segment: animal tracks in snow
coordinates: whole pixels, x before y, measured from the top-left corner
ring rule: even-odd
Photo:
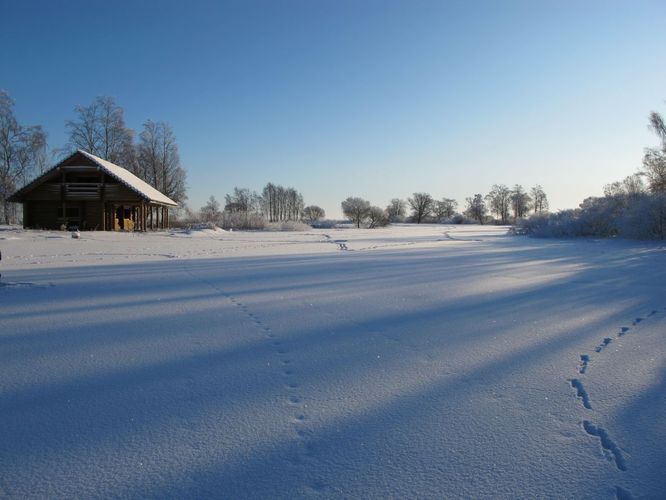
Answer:
[[[632,331],[632,327],[639,325],[643,321],[656,315],[659,311],[657,310],[652,310],[645,318],[641,317],[636,317],[632,322],[630,327],[622,326],[616,336],[618,338],[622,337]],[[578,365],[578,374],[585,374],[592,360],[591,356],[588,354],[580,354],[580,361]],[[593,350],[597,353],[600,353],[614,341],[613,337],[605,337],[599,345]]]
[[[582,420],[582,428],[587,435],[599,439],[602,450],[605,456],[621,471],[627,471],[627,464],[621,449],[618,445],[610,436],[607,430],[593,423],[587,419]],[[585,410],[592,410],[592,407],[589,394],[585,388],[581,379],[577,378],[569,379],[570,386],[576,390],[576,395],[580,400]],[[633,328],[637,326],[647,319],[652,317],[659,313],[659,310],[652,310],[644,317],[636,317],[632,322],[630,327],[626,326],[621,327],[615,338],[619,338],[633,331]],[[580,354],[577,370],[580,375],[585,375],[592,362],[592,357],[588,354]],[[615,495],[617,500],[632,500],[633,497],[630,491],[616,485],[615,490]],[[606,347],[613,343],[614,337],[605,337],[599,345],[593,350],[598,354],[602,353]]]
[[[581,374],[585,373],[590,360],[590,356],[586,354],[582,354],[584,355],[580,355],[580,363],[578,368],[578,372]]]
[[[264,324],[259,314],[253,311],[237,297],[219,287],[214,283],[193,274],[189,269],[185,268],[186,272],[194,278],[206,284],[217,291],[234,305],[239,311],[243,313],[270,343],[275,356],[278,357],[278,366],[284,381],[285,403],[289,410],[289,424],[293,428],[295,439],[295,450],[290,462],[296,466],[300,466],[310,459],[314,458],[314,446],[308,430],[309,417],[307,412],[308,408],[301,393],[301,385],[297,375],[297,369],[289,350],[268,325]],[[326,490],[329,486],[313,477],[313,483],[304,485],[305,488],[318,492]]]
[[[605,337],[602,342],[599,346],[595,348],[595,352],[599,353],[600,352],[612,342],[612,338],[608,337]]]
[[[587,420],[583,420],[583,428],[587,434],[600,438],[602,448],[606,451],[610,453],[613,460],[618,469],[623,471],[627,470],[625,461],[621,451],[617,445],[609,436],[606,430],[601,427],[596,426]]]
[[[571,379],[571,386],[577,390],[577,396],[582,400],[583,406],[587,409],[592,409],[590,401],[589,396],[582,383],[579,379]]]

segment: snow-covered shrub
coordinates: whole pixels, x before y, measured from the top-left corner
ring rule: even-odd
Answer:
[[[312,224],[311,225],[312,228],[327,229],[336,228],[339,223],[339,221],[327,219],[325,220],[320,220]]]
[[[186,205],[176,208],[170,209],[169,216],[169,223],[170,227],[184,229],[188,228],[195,224],[201,222],[200,214],[195,212]]]
[[[579,231],[578,224],[578,214],[579,210],[565,210],[552,214],[535,214],[526,219],[520,219],[514,226],[511,231],[515,234],[527,234],[539,237],[570,237],[577,236]]]
[[[478,221],[460,213],[455,213],[451,218],[443,220],[442,223],[447,224],[478,224]]]
[[[202,223],[197,223],[191,224],[190,229],[193,230],[205,230],[207,229],[212,230],[216,230],[220,229],[215,223],[211,222],[200,222]]]
[[[653,193],[655,194],[645,195],[635,200],[633,204],[629,206],[620,224],[621,228],[621,235],[628,238],[637,239],[666,239],[666,193]]]
[[[516,234],[527,234],[539,237],[572,237],[581,236],[604,237],[622,237],[636,239],[666,239],[666,195],[662,193],[641,193],[630,195],[614,195],[597,198],[588,198],[581,204],[579,209],[561,211],[554,214],[536,214],[525,220],[518,221],[512,230]]]
[[[388,215],[385,210],[375,206],[370,208],[368,213],[367,222],[368,228],[375,228],[389,226],[390,222]]]
[[[620,232],[620,221],[623,216],[626,209],[626,203],[625,196],[618,196],[590,197],[584,200],[580,207],[578,222],[578,236],[588,236],[607,237],[618,236]]]
[[[302,222],[298,221],[285,221],[281,222],[277,222],[266,224],[265,230],[272,231],[280,231],[284,232],[289,231],[306,231],[311,229],[311,226]]]
[[[221,227],[224,229],[260,230],[265,229],[268,223],[266,219],[262,215],[256,214],[249,214],[238,212],[223,212],[221,220]]]

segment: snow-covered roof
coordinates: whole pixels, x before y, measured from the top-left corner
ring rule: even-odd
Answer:
[[[126,169],[94,155],[83,150],[76,151],[82,154],[98,165],[110,175],[129,188],[139,194],[151,201],[166,205],[177,206],[177,203],[172,200],[162,193]]]
[[[98,167],[119,182],[145,199],[150,202],[168,206],[177,206],[177,203],[126,169],[80,149],[65,159],[41,176],[34,180],[12,195],[8,200],[13,201],[20,202],[23,195],[52,175],[63,165],[77,155],[81,155],[91,161]]]

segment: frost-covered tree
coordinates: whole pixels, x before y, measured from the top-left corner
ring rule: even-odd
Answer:
[[[531,200],[530,196],[526,193],[521,185],[516,184],[511,192],[511,206],[514,214],[514,218],[517,219],[525,217],[528,213],[530,208]]]
[[[433,207],[432,212],[438,222],[441,222],[442,220],[449,219],[454,215],[458,204],[456,200],[447,198],[443,198],[442,200],[437,200],[433,202]]]
[[[260,213],[261,207],[261,197],[256,192],[246,188],[242,188],[234,187],[233,192],[225,195],[225,204],[224,211],[230,213],[237,213],[245,215],[252,214],[256,214]]]
[[[202,222],[210,222],[214,223],[218,222],[222,215],[220,208],[220,204],[214,196],[210,196],[209,200],[206,203],[200,210],[200,214]]]
[[[46,153],[46,135],[41,126],[23,126],[17,120],[14,114],[14,102],[5,91],[0,90],[0,205],[2,219],[8,224],[14,222],[15,213],[11,205],[7,200],[17,188],[19,184],[24,184],[42,164]]]
[[[412,197],[408,198],[408,202],[412,210],[412,216],[414,221],[418,224],[420,223],[431,214],[433,207],[433,203],[434,201],[431,195],[427,193],[419,192],[421,193],[413,193]]]
[[[304,206],[303,197],[296,189],[290,187],[286,188],[269,182],[263,189],[261,197],[261,203],[263,208],[263,212],[270,222],[297,221],[302,218]]]
[[[467,216],[477,221],[481,224],[483,224],[487,213],[487,208],[482,194],[476,194],[472,197],[466,198],[466,202],[467,206],[465,212]]]
[[[371,206],[370,202],[359,197],[349,197],[340,204],[344,215],[350,219],[359,229],[362,223],[366,220],[369,215]]]
[[[388,215],[384,209],[383,211],[380,207],[372,206],[369,210],[367,219],[369,228],[385,227],[390,224],[390,221]]]
[[[623,181],[618,181],[605,185],[603,189],[605,197],[624,197],[631,198],[643,193],[646,191],[645,185],[640,174],[634,174],[627,177]]]
[[[494,184],[492,187],[490,192],[486,195],[485,199],[488,204],[489,211],[497,216],[502,224],[508,224],[509,216],[511,205],[511,198],[512,192],[506,185],[500,184]]]
[[[391,222],[403,222],[405,218],[406,214],[407,205],[405,201],[401,199],[397,198],[393,198],[390,202],[386,208],[386,212],[388,217]]]
[[[652,193],[662,193],[666,192],[666,124],[662,116],[656,112],[651,112],[649,120],[649,127],[658,136],[661,141],[661,147],[657,148],[647,148],[643,160],[643,169],[641,173],[647,178],[649,188]]]
[[[541,185],[537,185],[531,188],[530,193],[532,200],[532,205],[534,213],[543,213],[548,212],[549,206],[546,194]]]
[[[324,209],[320,207],[315,205],[304,207],[303,212],[303,218],[307,223],[312,224],[316,223],[319,220],[325,217],[325,213]]]

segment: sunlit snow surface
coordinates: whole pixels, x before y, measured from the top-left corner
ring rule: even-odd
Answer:
[[[541,240],[506,235],[506,227],[401,226],[375,230],[336,229],[291,233],[201,231],[145,234],[83,233],[79,240],[66,233],[0,229],[0,497],[297,498],[301,497],[442,498],[663,498],[666,493],[666,257],[664,244],[597,240]]]

